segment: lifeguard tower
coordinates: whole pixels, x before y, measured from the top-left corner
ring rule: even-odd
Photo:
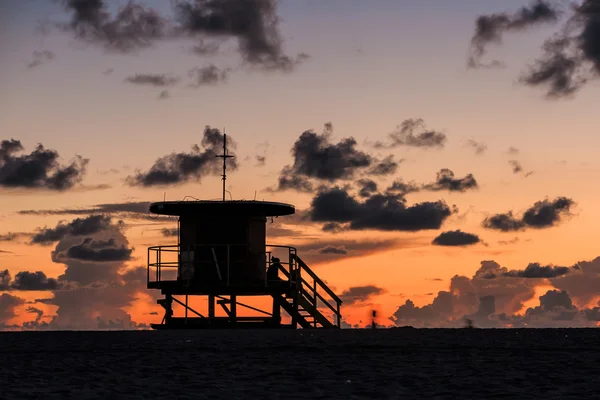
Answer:
[[[148,247],[148,289],[158,289],[166,297],[157,301],[166,310],[161,324],[152,324],[153,329],[270,328],[339,328],[341,319],[340,309],[342,301],[302,260],[293,246],[266,245],[266,224],[268,219],[294,214],[294,205],[274,202],[225,200],[226,160],[232,156],[228,154],[225,134],[222,155],[216,155],[223,159],[223,200],[166,201],[150,204],[151,213],[178,217],[178,245]],[[238,302],[238,296],[261,296],[268,299],[271,306],[266,310]],[[190,296],[208,297],[208,311],[203,315],[189,305]],[[238,316],[238,308],[252,309],[257,316]],[[179,303],[184,315],[174,315],[172,302]],[[215,316],[216,304],[223,308],[225,316]],[[287,322],[283,324],[282,311],[288,315]]]

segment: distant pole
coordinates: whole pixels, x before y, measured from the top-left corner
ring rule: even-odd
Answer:
[[[223,139],[223,153],[224,154],[215,156],[223,159],[223,167],[222,180],[223,184],[222,191],[222,200],[225,201],[226,199],[226,162],[227,158],[231,158],[235,157],[227,154],[227,140],[226,135],[224,132]],[[225,133],[225,128],[224,131]]]

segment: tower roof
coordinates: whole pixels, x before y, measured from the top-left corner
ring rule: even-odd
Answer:
[[[280,216],[295,214],[295,208],[293,205],[284,203],[263,201],[249,201],[245,200],[235,201],[223,201],[201,200],[199,201],[172,201],[151,203],[149,210],[151,213],[165,215],[178,216],[194,214],[195,215],[225,215],[230,216],[261,217]]]

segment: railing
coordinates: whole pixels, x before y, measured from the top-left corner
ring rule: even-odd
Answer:
[[[213,270],[218,280],[227,286],[231,284],[231,280],[236,279],[235,272],[240,272],[236,267],[241,264],[246,265],[255,262],[262,265],[258,268],[264,268],[264,285],[268,286],[266,270],[271,266],[273,258],[276,257],[280,259],[280,263],[285,269],[284,273],[289,277],[297,267],[294,261],[296,251],[295,247],[276,245],[266,245],[265,251],[261,253],[251,253],[247,251],[249,245],[230,245],[217,244],[213,245],[201,245],[189,246],[173,245],[148,247],[147,282],[163,282],[187,280],[192,278],[196,270],[207,271]]]
[[[317,312],[320,307],[319,302],[332,312],[335,317],[334,325],[340,328],[341,320],[341,307],[342,301],[308,266],[301,258],[294,253],[292,258],[298,269],[298,280],[297,287],[301,295],[307,299]],[[319,288],[326,293],[332,301],[327,300],[320,292]],[[309,279],[307,281],[301,272],[307,273]],[[314,321],[316,327],[317,322],[316,317]]]
[[[173,245],[148,247],[148,261],[147,282],[189,281],[196,270],[209,271],[214,268],[215,275],[224,286],[229,286],[236,277],[231,271],[238,272],[237,265],[241,263],[247,265],[255,261],[264,267],[264,286],[268,288],[271,282],[268,278],[267,272],[273,263],[273,257],[279,258],[279,271],[284,277],[283,281],[288,282],[296,297],[294,301],[296,308],[299,300],[297,296],[303,297],[308,304],[316,326],[319,318],[327,318],[319,311],[324,308],[330,310],[335,318],[333,325],[339,327],[341,323],[341,300],[308,266],[297,254],[294,247],[278,245],[266,245],[265,252],[250,254],[247,250],[249,245],[219,245],[203,245],[189,246]]]

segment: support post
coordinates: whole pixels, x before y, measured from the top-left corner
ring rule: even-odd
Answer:
[[[185,318],[184,323],[187,324],[188,314],[188,294],[186,294],[185,297]]]
[[[208,296],[208,313],[209,323],[212,323],[215,317],[215,296],[211,294],[211,295]]]
[[[231,324],[235,327],[237,324],[237,306],[236,308],[237,302],[236,295],[231,295],[230,298],[230,304],[231,318],[230,316]]]

